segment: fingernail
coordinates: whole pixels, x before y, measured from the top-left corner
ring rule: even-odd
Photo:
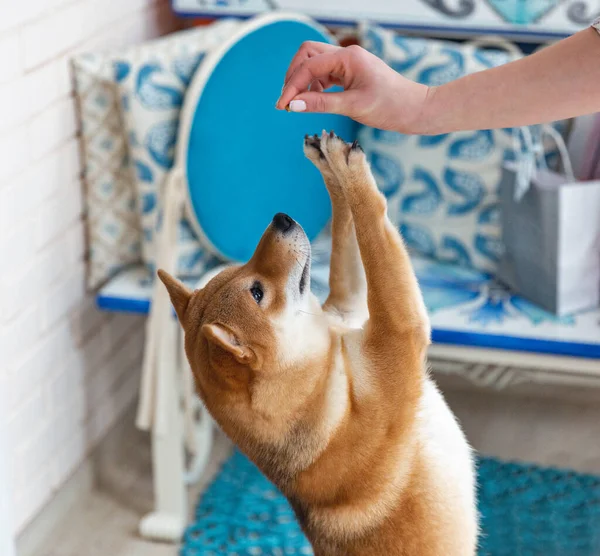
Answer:
[[[293,112],[302,112],[306,110],[307,106],[306,107],[306,102],[302,100],[292,100],[289,105],[290,110]]]

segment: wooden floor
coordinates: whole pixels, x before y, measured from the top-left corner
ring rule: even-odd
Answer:
[[[179,546],[166,544],[146,542],[139,537],[137,529],[141,517],[152,509],[152,493],[150,467],[150,446],[148,436],[135,430],[132,423],[126,423],[116,434],[112,434],[99,452],[94,464],[98,488],[69,511],[66,517],[43,544],[44,548],[36,550],[35,556],[177,556]],[[231,443],[221,434],[217,432],[211,460],[202,479],[190,492],[190,508],[196,503],[199,493],[218,470],[221,464],[231,453]]]

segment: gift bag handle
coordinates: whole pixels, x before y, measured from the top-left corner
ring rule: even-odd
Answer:
[[[522,198],[529,188],[531,181],[535,175],[538,167],[547,168],[545,157],[545,150],[542,139],[546,135],[552,138],[558,149],[565,175],[569,181],[576,181],[567,147],[561,134],[550,124],[543,124],[540,128],[539,142],[535,142],[529,125],[513,129],[513,143],[518,165],[516,179],[515,198],[516,202]],[[526,149],[522,148],[521,136]]]
[[[545,134],[552,138],[559,151],[561,159],[562,167],[564,173],[570,181],[577,181],[574,172],[567,146],[560,132],[555,127],[550,124],[543,124],[541,130],[542,136]],[[545,157],[544,162],[545,164]]]

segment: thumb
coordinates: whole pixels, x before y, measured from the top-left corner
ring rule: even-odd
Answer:
[[[309,91],[298,95],[290,102],[289,107],[290,111],[295,112],[329,113],[346,115],[350,115],[349,112],[348,92],[343,92],[333,93]]]

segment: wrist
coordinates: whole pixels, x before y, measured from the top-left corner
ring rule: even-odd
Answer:
[[[426,89],[419,113],[416,119],[413,133],[420,135],[433,135],[441,133],[439,129],[440,116],[437,106],[438,106],[439,88],[438,86],[428,86]]]
[[[393,112],[396,116],[395,123],[391,128],[403,134],[416,135],[434,135],[438,126],[436,117],[438,87],[419,84],[411,81],[407,88],[407,80],[399,74],[400,85],[395,89],[397,92]]]

